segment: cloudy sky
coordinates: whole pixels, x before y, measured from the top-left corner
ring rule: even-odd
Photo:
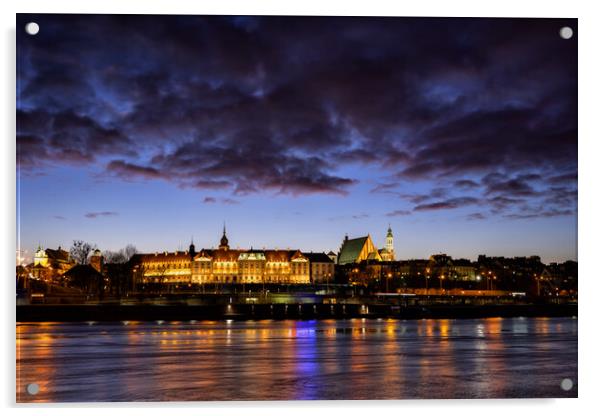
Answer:
[[[274,247],[337,251],[346,232],[351,237],[369,234],[382,247],[389,222],[394,230],[398,258],[423,258],[437,252],[474,259],[479,254],[512,256],[538,254],[546,261],[576,260],[577,184],[577,21],[570,19],[473,19],[161,16],[17,15],[17,156],[21,248],[31,252],[39,242],[46,247],[69,246],[73,239],[85,239],[104,249],[117,249],[131,242],[143,251],[186,249],[193,235],[197,247],[216,247],[225,221],[232,247]],[[21,30],[29,20],[40,24],[40,32],[32,37]],[[559,37],[559,28],[569,25],[576,33],[570,41]]]

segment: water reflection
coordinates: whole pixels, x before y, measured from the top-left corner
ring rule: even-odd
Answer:
[[[577,379],[577,320],[569,318],[493,318],[478,320],[364,320],[208,322],[133,322],[112,324],[21,324],[17,326],[17,401],[24,401],[249,400],[451,398],[518,397],[576,397],[577,389],[565,393],[558,385],[563,378]],[[33,382],[41,386],[36,397],[26,394],[26,385]]]

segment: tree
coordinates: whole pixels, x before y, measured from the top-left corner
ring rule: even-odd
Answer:
[[[128,264],[131,259],[137,252],[136,246],[129,244],[125,247],[117,251],[111,251],[107,250],[103,254],[108,275],[111,283],[111,287],[115,295],[120,296],[127,293],[132,287],[133,272],[130,264]]]
[[[138,252],[135,246],[129,243],[126,247],[121,249],[117,251],[112,251],[106,250],[103,254],[106,263],[110,263],[121,264],[127,263],[132,257],[134,255]]]
[[[96,249],[96,245],[92,245],[88,243],[81,240],[74,240],[72,247],[70,249],[70,257],[74,260],[79,264],[88,264],[89,256],[92,251]]]
[[[125,254],[126,261],[129,261],[132,257],[133,256],[138,253],[138,252],[137,248],[133,245],[132,244],[128,244],[123,250],[124,256]]]

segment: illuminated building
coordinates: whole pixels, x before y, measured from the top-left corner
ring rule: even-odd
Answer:
[[[375,246],[369,234],[367,236],[351,239],[346,235],[341,247],[337,260],[337,264],[341,265],[359,263],[366,260],[377,261],[395,261],[395,256],[393,235],[390,225],[387,231],[385,248],[378,250]]]
[[[55,280],[75,265],[75,262],[70,257],[69,252],[64,250],[59,246],[57,250],[51,249],[42,249],[39,245],[34,255],[34,262],[31,268],[33,277],[39,279],[47,281]]]
[[[352,263],[359,263],[365,260],[370,260],[381,261],[382,259],[378,251],[374,245],[369,234],[368,236],[351,239],[346,235],[339,252],[338,261],[339,266]]]
[[[333,281],[335,274],[335,264],[329,255],[322,253],[315,253],[311,252],[302,254],[309,259],[310,265],[310,278],[313,283],[327,283]]]
[[[395,261],[395,257],[394,244],[392,229],[391,229],[390,224],[387,231],[386,240],[386,247],[378,251],[383,261]]]
[[[453,277],[457,279],[463,280],[476,281],[476,269],[471,261],[466,259],[454,259],[451,268]]]
[[[97,272],[101,273],[103,272],[104,264],[104,258],[100,250],[96,249],[92,254],[92,255],[89,262],[90,266],[94,268]]]
[[[279,250],[275,249],[263,250],[250,249],[246,250],[231,250],[224,226],[223,234],[218,249],[201,249],[198,253],[192,241],[188,251],[167,252],[150,254],[138,254],[132,257],[132,262],[135,279],[139,283],[196,284],[214,284],[219,283],[234,284],[257,283],[290,284],[310,284],[310,259],[298,250]]]

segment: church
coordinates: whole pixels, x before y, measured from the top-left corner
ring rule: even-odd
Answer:
[[[386,236],[386,243],[384,248],[378,250],[374,244],[369,233],[367,236],[351,239],[346,235],[341,247],[337,260],[337,264],[341,265],[359,263],[366,260],[381,262],[382,261],[395,261],[394,243],[392,230],[389,224]]]

